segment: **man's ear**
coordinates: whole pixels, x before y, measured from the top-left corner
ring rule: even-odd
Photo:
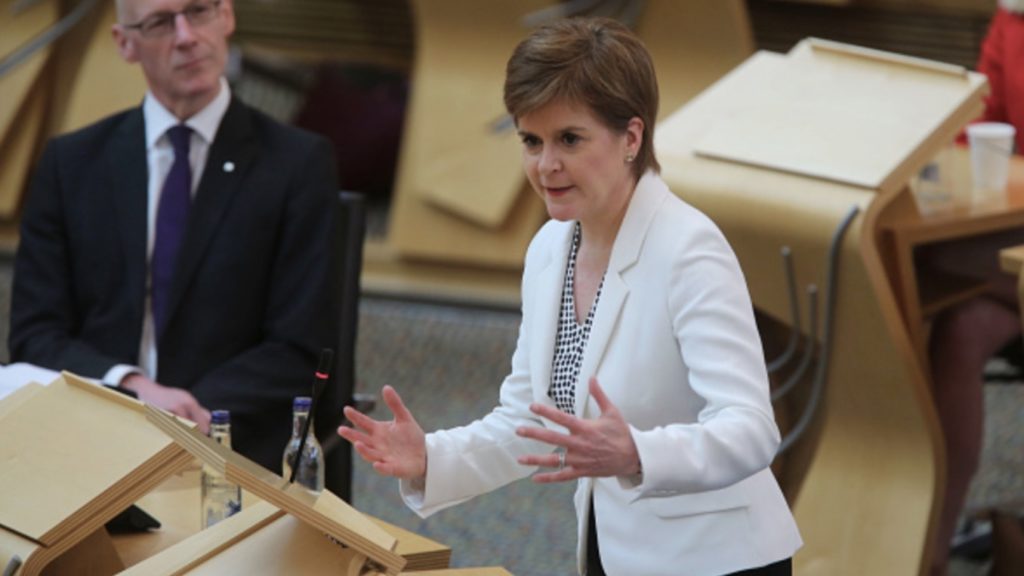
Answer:
[[[134,39],[130,37],[126,30],[119,24],[113,24],[111,30],[112,38],[117,46],[119,54],[126,62],[133,63],[138,62],[137,49]]]
[[[236,24],[232,0],[223,0],[221,8],[224,11],[222,15],[225,21],[225,37],[230,37],[235,30]]]

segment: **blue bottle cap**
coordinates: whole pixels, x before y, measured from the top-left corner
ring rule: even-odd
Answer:
[[[227,410],[213,410],[211,413],[211,424],[216,425],[225,425],[230,423],[230,412]]]
[[[311,407],[312,401],[311,397],[305,396],[294,397],[293,406],[293,410],[302,410],[309,411]]]

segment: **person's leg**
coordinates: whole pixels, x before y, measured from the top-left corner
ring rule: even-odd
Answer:
[[[1024,530],[1017,515],[998,511],[992,511],[991,516],[993,531],[993,561],[990,576],[1019,576],[1024,574]]]
[[[945,439],[947,483],[942,505],[931,570],[932,576],[940,576],[946,573],[949,545],[971,481],[978,467],[983,439],[984,398],[983,393],[983,373],[985,364],[995,353],[1020,332],[1020,323],[1017,311],[1006,303],[1006,285],[996,289],[1001,294],[973,299],[944,312],[937,318],[933,327],[929,351],[936,407]]]

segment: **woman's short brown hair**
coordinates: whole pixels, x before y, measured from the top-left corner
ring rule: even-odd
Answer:
[[[654,153],[652,137],[658,106],[658,88],[653,63],[644,45],[625,25],[608,18],[577,18],[562,19],[538,28],[517,46],[507,64],[504,97],[505,107],[516,121],[524,115],[556,100],[563,100],[587,105],[611,130],[624,131],[633,117],[639,117],[644,124],[641,144],[633,168],[637,179],[648,169],[661,170]]]

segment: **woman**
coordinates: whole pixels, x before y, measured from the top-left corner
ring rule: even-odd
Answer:
[[[579,524],[578,562],[580,573],[630,575],[790,574],[789,559],[802,542],[785,501],[768,467],[780,442],[769,399],[766,371],[744,279],[727,241],[708,219],[673,195],[660,178],[651,140],[658,97],[653,65],[642,43],[620,23],[605,19],[568,19],[540,28],[516,48],[506,68],[505,103],[522,138],[524,171],[552,218],[533,239],[527,253],[522,285],[522,323],[510,373],[501,386],[500,405],[485,417],[464,427],[424,434],[393,388],[385,387],[383,396],[395,419],[382,423],[346,408],[353,425],[338,430],[379,473],[399,477],[405,502],[422,517],[546,468],[532,477],[537,483],[577,481],[575,501]]]

